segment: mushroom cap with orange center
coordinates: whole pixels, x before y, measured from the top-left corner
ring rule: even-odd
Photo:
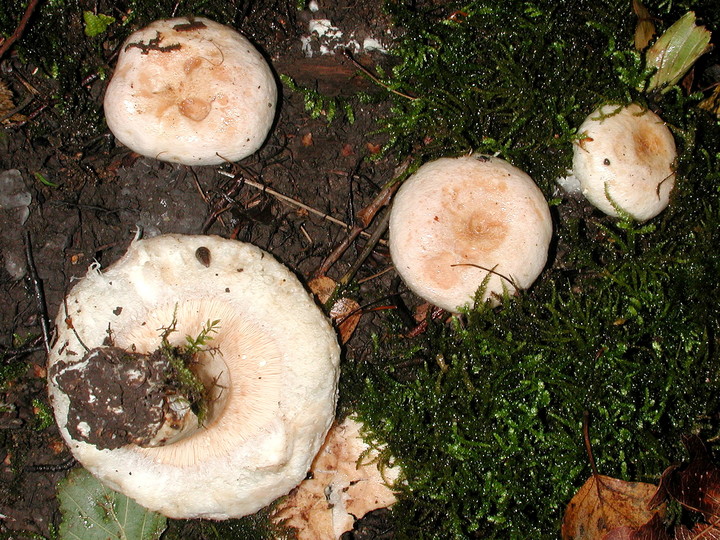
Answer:
[[[254,153],[265,141],[274,120],[277,97],[277,86],[269,66],[261,54],[246,38],[229,27],[201,17],[159,20],[132,34],[122,45],[116,67],[105,94],[104,107],[107,124],[117,139],[137,153],[162,160],[190,165],[206,165],[237,161]]]
[[[78,461],[106,485],[131,497],[144,506],[173,518],[227,519],[251,514],[289,491],[303,480],[334,418],[339,368],[339,348],[333,327],[295,276],[272,256],[253,245],[211,236],[166,235],[133,242],[123,258],[103,271],[94,266],[70,292],[56,322],[58,337],[49,357],[49,392],[59,430]],[[65,364],[82,371],[85,350],[111,345],[140,353],[151,353],[160,347],[164,330],[175,324],[175,329],[167,338],[177,348],[201,333],[209,321],[217,321],[217,332],[191,368],[213,393],[204,424],[163,446],[144,447],[128,444],[114,450],[102,449],[70,435],[68,428],[69,397],[59,386],[53,366]]]
[[[669,129],[658,115],[636,104],[631,104],[625,107],[606,105],[591,113],[579,128],[581,138],[574,147],[573,162],[573,172],[579,183],[581,191],[591,204],[606,214],[616,217],[624,213],[639,221],[645,221],[657,215],[668,206],[670,195],[675,183],[674,162],[677,156],[675,141]]]
[[[493,299],[507,291],[511,294],[532,284],[544,267],[552,234],[552,224],[548,206],[540,190],[527,174],[502,159],[478,155],[455,158],[442,158],[425,164],[403,183],[394,200],[389,223],[389,244],[394,265],[408,287],[420,297],[448,311],[457,312],[464,306],[473,303],[477,289],[486,283],[483,299]]]

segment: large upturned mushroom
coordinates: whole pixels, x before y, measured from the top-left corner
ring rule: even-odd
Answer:
[[[637,104],[622,107],[617,105],[604,105],[589,115],[579,128],[581,138],[574,147],[573,160],[573,174],[579,184],[580,191],[592,205],[608,215],[617,217],[624,213],[638,221],[645,221],[657,215],[668,206],[670,195],[675,183],[674,164],[677,154],[673,135],[659,116]]]
[[[546,263],[552,234],[552,224],[549,209],[541,191],[527,174],[502,159],[480,155],[456,158],[442,158],[425,164],[406,180],[397,193],[391,211],[389,227],[389,244],[394,265],[407,286],[420,297],[451,312],[456,312],[474,301],[477,290],[485,283],[484,299],[496,302],[498,296],[529,287],[539,275]]]
[[[204,18],[195,17],[159,20],[132,34],[122,45],[116,68],[106,91],[104,107],[107,124],[118,140],[137,153],[162,160],[190,165],[207,165],[238,161],[257,151],[266,138],[274,120],[277,97],[277,84],[265,59],[247,39],[232,28]]]
[[[146,507],[174,518],[226,519],[251,514],[286,493],[303,480],[333,420],[337,395],[339,348],[332,326],[294,275],[269,254],[251,245],[210,236],[167,235],[133,242],[123,259],[102,271],[96,266],[73,288],[57,318],[57,339],[49,357],[49,392],[59,429],[77,460],[109,487],[122,492]],[[189,344],[195,353],[188,368],[200,382],[206,401],[203,416],[181,394],[177,380],[157,396],[168,371],[167,360]]]

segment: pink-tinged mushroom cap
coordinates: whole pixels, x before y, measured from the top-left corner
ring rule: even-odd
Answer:
[[[269,254],[251,245],[210,236],[167,235],[133,242],[125,256],[107,269],[92,268],[70,293],[56,320],[57,340],[49,357],[49,393],[59,430],[78,461],[106,485],[171,518],[227,519],[254,513],[302,482],[334,418],[339,367],[339,348],[333,327],[294,275]],[[124,379],[97,379],[104,359],[113,360],[117,350],[131,351],[135,356],[159,350],[165,329],[175,327],[166,337],[175,348],[200,335],[210,320],[215,322],[211,340],[190,367],[207,388],[211,399],[205,420],[190,422],[171,437],[142,446],[132,443],[102,447],[93,441],[102,439],[108,423],[100,423],[100,416],[126,417],[133,422],[140,409],[122,399],[150,377],[142,363]],[[89,407],[98,414],[78,416]],[[101,354],[112,344],[112,354]]]
[[[639,221],[645,221],[657,215],[668,206],[670,194],[675,184],[674,162],[677,156],[675,142],[671,132],[659,116],[635,103],[628,106],[605,105],[588,116],[579,129],[581,138],[574,147],[573,172],[579,183],[581,191],[591,204],[606,214],[616,217],[624,213]]]
[[[132,34],[122,46],[115,71],[106,91],[104,109],[108,126],[118,140],[137,153],[162,160],[190,165],[206,165],[238,161],[257,151],[266,138],[274,120],[277,96],[277,85],[267,62],[252,44],[234,29],[202,17],[159,20]]]
[[[422,166],[402,185],[395,198],[391,212],[389,228],[389,242],[392,259],[398,272],[408,287],[420,297],[448,311],[457,312],[464,306],[473,303],[477,289],[487,280],[484,298],[496,300],[497,295],[529,287],[538,276],[546,263],[552,230],[549,208],[540,190],[527,174],[501,159],[478,155],[457,158],[442,158]]]

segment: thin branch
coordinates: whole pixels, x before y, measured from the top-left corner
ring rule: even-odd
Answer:
[[[382,236],[388,228],[390,213],[388,210],[379,222],[375,230],[370,237],[370,238],[360,255],[353,263],[350,268],[339,281],[339,284],[345,285],[351,281],[355,274],[360,268],[365,261],[375,249]]]
[[[25,249],[26,261],[28,268],[28,273],[33,286],[36,303],[45,349],[49,355],[51,346],[51,334],[49,320],[42,281],[40,279],[35,266],[30,235],[26,230],[24,234],[25,242]]]
[[[367,68],[354,58],[354,56],[349,49],[345,49],[344,54],[358,69],[375,83],[390,92],[409,100],[414,100],[418,99],[417,97],[407,94],[401,92],[391,88],[383,82]]]
[[[328,214],[322,212],[299,201],[281,193],[260,183],[244,178],[243,183],[267,193],[280,200],[295,207],[303,209],[332,223],[341,226],[346,229],[350,229],[350,226],[346,223]],[[237,176],[227,171],[218,171],[218,173],[227,177],[234,178]],[[369,237],[369,233],[364,233],[364,236]]]
[[[316,270],[315,275],[320,276],[325,275],[327,272],[357,238],[360,235],[366,236],[365,230],[370,224],[376,215],[381,209],[389,204],[395,192],[401,184],[400,179],[402,175],[407,169],[410,163],[409,157],[395,169],[393,178],[386,184],[370,204],[358,212],[356,222],[350,230],[347,237],[326,258],[320,267]]]
[[[0,44],[0,59],[9,50],[13,43],[21,37],[28,22],[34,10],[38,4],[40,0],[30,0],[23,16],[18,26],[11,36],[8,37],[5,41]]]

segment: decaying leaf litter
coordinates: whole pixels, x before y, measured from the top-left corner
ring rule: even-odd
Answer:
[[[389,520],[399,536],[433,530],[439,535],[555,537],[563,507],[588,474],[578,431],[583,409],[593,414],[604,473],[648,481],[669,463],[684,457],[679,434],[691,431],[714,436],[715,401],[716,257],[709,248],[717,243],[717,122],[695,107],[712,92],[714,53],[706,55],[676,90],[662,96],[637,94],[637,85],[650,76],[631,48],[635,19],[625,1],[595,7],[579,1],[560,8],[540,2],[512,7],[486,2],[462,6],[409,6],[391,3],[355,24],[359,32],[394,27],[394,54],[352,54],[386,86],[367,83],[342,52],[348,45],[335,35],[336,56],[307,56],[291,39],[307,35],[308,22],[324,17],[340,26],[352,10],[327,8],[319,13],[284,5],[268,16],[269,8],[207,7],[207,14],[234,22],[266,49],[277,71],[295,78],[300,90],[286,90],[277,127],[259,157],[223,169],[231,178],[200,168],[190,170],[130,157],[102,132],[102,119],[93,112],[112,64],[112,49],[127,35],[126,28],[172,13],[176,5],[129,10],[87,6],[92,14],[114,16],[119,23],[75,48],[94,60],[83,74],[76,59],[40,65],[39,76],[24,68],[34,48],[63,46],[30,38],[25,57],[12,55],[11,85],[20,104],[31,93],[18,77],[37,89],[66,85],[56,101],[39,99],[24,113],[30,121],[2,142],[9,156],[19,149],[27,155],[23,166],[3,162],[3,169],[20,168],[34,205],[24,225],[32,234],[33,253],[41,279],[50,313],[55,312],[72,276],[80,276],[93,258],[106,265],[123,253],[136,224],[151,232],[214,232],[259,243],[308,279],[319,269],[346,286],[339,296],[354,298],[361,305],[362,321],[347,346],[341,393],[341,412],[356,410],[396,455],[402,456],[407,485]],[[529,292],[498,310],[478,309],[460,321],[416,322],[410,309],[418,304],[394,277],[382,243],[365,258],[361,244],[353,244],[335,261],[346,232],[241,183],[246,178],[349,224],[398,173],[397,166],[472,150],[498,154],[527,170],[553,203],[557,239],[548,268]],[[593,107],[608,98],[624,102],[639,98],[664,114],[681,146],[680,180],[673,203],[659,218],[641,226],[605,218],[555,190],[554,181],[566,170],[576,126]],[[15,501],[33,499],[38,484],[47,486],[47,510],[35,520],[29,513],[12,527],[46,531],[59,473],[18,474],[25,463],[42,467],[62,462],[65,455],[50,426],[40,431],[44,400],[41,358],[25,376],[28,358],[8,357],[10,431],[3,429],[6,469]],[[40,335],[34,299],[21,281],[7,280],[8,302],[15,307],[3,314],[10,352],[27,344],[10,342]],[[717,7],[698,4],[646,5],[662,30],[693,8],[709,29],[717,28]],[[58,23],[63,12],[49,12],[27,31]],[[2,22],[5,35],[13,34],[25,6],[17,6],[14,19]],[[24,254],[22,237],[11,237],[3,244]],[[82,18],[70,16],[68,26],[84,37]],[[318,37],[307,42],[313,53],[329,45]],[[66,94],[79,80],[89,85],[82,94]],[[62,109],[88,113],[69,122]],[[299,55],[283,65],[282,47]],[[577,89],[571,96],[558,97],[563,86]],[[40,223],[63,223],[67,230],[46,227]],[[413,341],[398,340],[397,335],[417,335]],[[387,153],[374,154],[386,142]]]

